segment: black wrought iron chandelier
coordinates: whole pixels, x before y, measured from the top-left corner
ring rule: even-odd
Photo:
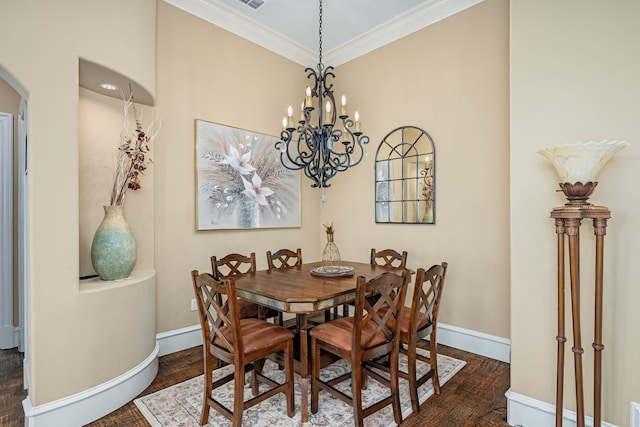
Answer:
[[[322,61],[322,0],[319,0],[319,60],[315,70],[309,66],[305,70],[308,79],[313,79],[312,84],[306,87],[306,95],[302,103],[299,120],[296,125],[294,120],[292,107],[288,106],[288,115],[283,119],[281,137],[274,147],[280,151],[280,160],[284,167],[291,170],[303,170],[306,176],[313,181],[312,187],[331,187],[327,182],[338,173],[360,163],[365,152],[363,146],[369,142],[369,137],[362,133],[359,114],[356,110],[353,121],[347,113],[346,96],[342,96],[340,108],[338,113],[333,90],[333,84],[328,80],[335,77],[332,66],[325,67]]]

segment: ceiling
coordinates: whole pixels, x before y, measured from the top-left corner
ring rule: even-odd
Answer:
[[[84,59],[85,58],[79,58],[79,86],[87,89],[113,98],[122,99],[134,94],[136,103],[152,106],[154,105],[154,99],[151,93],[144,87],[128,77],[121,74],[111,69]],[[106,89],[101,86],[102,82],[117,86],[117,89]]]
[[[323,30],[322,35],[323,63],[336,66],[428,26],[484,0],[323,0]],[[318,62],[319,34],[319,0],[165,0],[164,1],[303,65],[308,66]],[[256,9],[247,4],[255,1],[263,4]]]
[[[323,64],[337,66],[401,38],[481,2],[485,0],[323,0]],[[318,35],[319,17],[319,0],[165,0],[164,1],[304,66],[312,66],[318,62],[319,39]],[[153,97],[146,89],[127,77],[100,65],[80,59],[80,86],[116,98],[122,98],[121,90],[111,91],[99,87],[99,83],[106,82],[115,84],[128,96],[130,85],[137,102],[147,105],[154,105]],[[263,3],[256,9],[247,4],[253,2]]]

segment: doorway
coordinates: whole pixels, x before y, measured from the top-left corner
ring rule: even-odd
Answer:
[[[2,230],[0,237],[0,349],[16,349],[23,354],[23,370],[24,388],[28,389],[29,384],[28,377],[29,358],[28,295],[29,282],[28,269],[28,184],[27,117],[28,112],[26,92],[9,73],[0,67],[0,92],[3,102],[0,107],[0,170],[2,181],[0,185],[0,219]]]
[[[13,269],[14,227],[13,214],[14,210],[13,195],[13,167],[14,151],[13,132],[14,115],[0,111],[0,174],[1,178],[0,193],[0,320],[0,349],[10,349],[18,346],[16,332],[14,316],[15,301],[14,297],[15,291]]]

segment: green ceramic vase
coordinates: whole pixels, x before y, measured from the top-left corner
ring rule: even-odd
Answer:
[[[105,216],[97,229],[93,239],[91,250],[91,258],[93,266],[95,270],[102,280],[109,281],[121,279],[128,277],[136,264],[137,256],[136,246],[134,237],[124,216],[123,206],[116,206],[108,205],[104,207]]]

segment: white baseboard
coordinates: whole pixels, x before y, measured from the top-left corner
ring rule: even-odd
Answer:
[[[525,427],[550,426],[554,425],[555,421],[555,405],[534,399],[530,397],[508,390],[506,394],[507,400],[507,412],[508,416],[507,423],[513,426],[519,425]],[[563,426],[572,427],[576,427],[577,414],[573,411],[563,409]],[[585,425],[588,427],[593,427],[593,417],[585,417]],[[604,427],[618,427],[604,421],[600,424]],[[633,422],[630,426],[634,427]]]
[[[510,362],[510,340],[508,339],[495,336],[442,323],[438,323],[437,338],[438,343],[508,363]]]
[[[17,347],[21,352],[23,342],[22,344],[21,340],[22,342],[21,328],[19,327],[15,327],[14,330],[14,346]]]
[[[21,346],[21,328],[13,325],[5,325],[0,328],[0,349],[10,349],[18,347],[20,350]]]
[[[26,427],[39,427],[62,426],[69,427],[82,426],[95,420],[107,414],[129,402],[149,385],[156,376],[158,368],[158,359],[159,345],[157,341],[154,350],[144,361],[129,371],[109,381],[87,390],[58,400],[34,407],[28,396],[23,402]]]
[[[15,347],[14,331],[15,327],[12,325],[2,325],[0,328],[0,349],[11,349]]]
[[[29,378],[30,368],[29,359],[27,358],[23,358],[23,389],[28,391],[30,387],[30,376]]]
[[[632,402],[630,404],[630,427],[640,427],[640,403]]]
[[[183,328],[156,334],[156,339],[160,346],[159,356],[162,356],[196,346],[202,345],[202,334],[200,324]]]

